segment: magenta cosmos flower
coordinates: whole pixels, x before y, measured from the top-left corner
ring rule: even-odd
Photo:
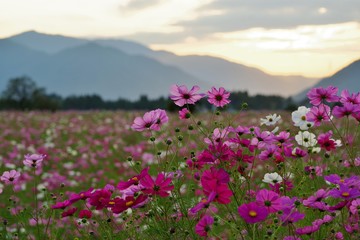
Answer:
[[[9,171],[5,171],[0,178],[5,184],[12,184],[17,182],[20,176],[20,173],[15,170],[11,170]]]
[[[217,107],[223,107],[232,101],[229,100],[230,93],[226,91],[223,87],[221,87],[218,89],[217,90],[214,86],[210,89],[212,90],[207,92],[208,98],[208,102],[213,105]]]
[[[256,202],[259,206],[263,206],[266,207],[269,213],[274,213],[282,209],[283,204],[282,203],[282,199],[277,193],[266,189],[261,189],[263,190],[258,191],[256,197]]]
[[[359,112],[360,112],[360,105],[355,105],[351,103],[346,103],[342,106],[335,106],[333,109],[333,115],[338,118],[347,117],[351,115],[353,115]]]
[[[310,101],[310,103],[316,106],[317,106],[324,102],[322,101],[333,102],[337,102],[339,99],[338,95],[337,97],[338,88],[333,86],[329,86],[326,88],[321,88],[323,87],[315,88],[311,89],[308,93],[307,95]]]
[[[198,234],[200,236],[207,237],[208,233],[211,229],[211,227],[214,222],[214,218],[208,215],[206,215],[202,217],[200,221],[196,224],[195,229],[196,234]]]
[[[141,194],[136,198],[135,198],[132,196],[128,196],[124,199],[118,198],[113,199],[115,200],[110,200],[109,203],[109,207],[112,209],[113,213],[119,214],[120,213],[121,213],[129,208],[137,208],[142,206],[145,204],[148,197],[142,194]]]
[[[99,189],[101,190],[97,190],[91,194],[91,196],[87,199],[89,200],[89,204],[96,207],[96,210],[100,210],[108,206],[109,201],[112,194],[110,191],[103,189]]]
[[[25,158],[24,162],[23,160],[24,165],[28,166],[29,167],[36,168],[40,166],[41,166],[43,160],[46,156],[47,155],[37,154],[28,154],[24,156]]]
[[[310,112],[307,113],[306,116],[307,121],[312,122],[313,122],[315,126],[320,126],[323,121],[330,121],[330,107],[324,104],[321,105],[317,107],[315,106],[310,109]]]
[[[341,97],[340,102],[344,104],[347,103],[356,104],[354,105],[360,104],[360,93],[358,92],[359,93],[354,93],[350,94],[348,90],[346,89],[341,92]]]
[[[158,195],[162,197],[166,197],[169,196],[169,191],[171,191],[174,187],[175,186],[171,185],[170,186],[172,178],[165,178],[165,174],[160,173],[157,177],[155,181],[154,181],[150,175],[145,175],[140,181],[140,182],[144,188],[142,191],[144,192],[142,193],[149,194]]]
[[[325,149],[327,151],[335,150],[337,145],[334,139],[331,138],[333,133],[332,132],[331,130],[326,133],[320,134],[318,137],[318,144],[319,144],[321,148]]]
[[[196,93],[200,90],[200,86],[193,86],[190,91],[189,91],[185,85],[177,86],[179,85],[172,85],[170,91],[170,99],[172,99],[176,105],[181,107],[185,105],[186,104],[194,104],[204,96],[204,94],[200,94]]]
[[[248,223],[252,223],[251,224],[263,221],[267,218],[268,214],[268,212],[266,208],[262,206],[257,205],[255,202],[252,202],[247,204],[243,204],[238,208],[238,212],[241,217]]]
[[[136,186],[138,185],[140,180],[148,174],[149,167],[145,168],[137,175],[133,177],[127,181],[122,181],[118,183],[117,188],[120,190],[124,190],[134,185]]]

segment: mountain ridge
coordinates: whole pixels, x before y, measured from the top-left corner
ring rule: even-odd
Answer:
[[[82,62],[86,62],[86,55],[96,58],[94,51],[96,48],[99,54],[104,54],[106,51],[110,59],[115,53],[124,56],[125,53],[128,59],[121,62],[124,67],[125,61],[130,61],[134,66],[127,65],[127,68],[121,68],[125,71],[133,71],[129,74],[121,73],[129,78],[123,79],[124,85],[136,81],[130,77],[140,77],[141,81],[137,79],[138,84],[148,81],[149,76],[152,74],[165,81],[162,85],[154,77],[150,77],[154,81],[161,85],[167,86],[169,82],[177,83],[185,82],[189,85],[200,84],[203,88],[214,85],[218,87],[222,86],[229,90],[236,91],[248,91],[249,94],[281,95],[287,97],[299,91],[299,88],[303,89],[314,84],[317,80],[305,78],[300,76],[278,76],[270,75],[256,68],[247,66],[216,57],[204,55],[197,55],[179,56],[170,52],[162,51],[155,51],[141,44],[132,41],[119,39],[87,39],[68,37],[61,35],[53,35],[45,34],[34,31],[30,31],[12,36],[6,39],[14,42],[31,50],[35,50],[47,54],[43,61],[33,60],[38,65],[32,68],[26,67],[36,82],[38,77],[47,78],[47,81],[39,80],[40,82],[44,83],[46,88],[55,89],[55,87],[50,86],[50,82],[56,82],[50,78],[54,78],[58,81],[66,81],[57,76],[62,74],[62,68],[51,66],[47,62],[55,62],[60,65],[65,65],[69,63],[76,64],[68,59],[67,62],[55,61],[54,56],[61,57],[62,52],[69,54],[68,50],[72,51],[84,45],[91,46],[95,49],[88,47],[86,51],[81,51],[83,58],[76,58]],[[81,67],[83,76],[74,69],[70,71],[70,67],[67,68],[67,74],[71,73],[79,77],[76,79],[68,75],[62,77],[72,78],[73,81],[86,82],[81,78],[88,78],[90,82],[99,81],[102,73],[105,86],[106,84],[106,77],[112,76],[108,82],[113,84],[115,82],[113,73],[121,74],[116,70],[118,66],[114,65],[110,62],[106,62],[114,68],[110,69],[102,65],[98,72],[94,71],[95,65],[100,63],[92,62],[91,70],[93,75],[87,74],[85,67]],[[132,86],[138,89],[137,93],[133,91],[135,95],[144,94],[164,96],[168,95],[168,89],[161,94],[158,90],[151,88],[145,89],[143,86]],[[148,76],[134,72],[139,71],[139,67],[136,67],[137,61],[134,61],[133,56],[139,56],[138,60],[141,64],[141,68],[147,69]],[[44,67],[44,71],[48,72],[47,68],[53,69],[54,73],[40,74],[42,63]],[[88,45],[89,43],[104,47],[110,47],[110,50],[106,48],[99,48],[94,45]],[[102,90],[103,97],[108,97],[106,91]],[[152,70],[145,66],[147,64],[156,68]],[[93,92],[95,92],[100,88],[94,86]],[[114,91],[109,86],[109,93]],[[109,97],[114,99],[114,92]],[[159,63],[163,66],[158,69]],[[188,78],[180,81],[180,78]],[[157,71],[164,71],[164,73],[156,72]],[[104,69],[110,71],[108,74]],[[154,60],[158,64],[153,64]],[[0,78],[3,77],[1,73]]]

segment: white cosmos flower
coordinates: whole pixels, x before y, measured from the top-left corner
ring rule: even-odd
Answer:
[[[337,147],[341,147],[342,145],[342,144],[341,140],[339,140],[331,139],[335,141],[336,148]]]
[[[311,149],[311,152],[314,154],[316,154],[320,152],[321,150],[321,148],[319,147],[315,147]]]
[[[281,118],[281,116],[276,114],[271,114],[273,115],[267,115],[265,119],[261,118],[260,121],[261,124],[259,125],[263,125],[270,126],[275,125]]]
[[[312,147],[316,145],[317,143],[316,136],[314,134],[307,131],[301,132],[300,130],[299,132],[295,137],[295,139],[299,145],[306,147]]]
[[[275,173],[267,173],[264,175],[264,179],[262,181],[266,183],[268,183],[272,185],[275,185],[276,183],[280,183],[284,180],[282,178],[278,173],[274,172]]]
[[[313,124],[312,122],[308,122],[306,118],[306,115],[310,110],[311,109],[304,106],[299,106],[297,111],[292,112],[292,121],[294,122],[294,126],[300,127],[301,130],[308,130],[311,126],[312,128]]]

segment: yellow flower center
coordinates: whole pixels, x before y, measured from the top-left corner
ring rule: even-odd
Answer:
[[[125,205],[128,207],[132,206],[134,202],[132,201],[128,201],[128,203],[127,201]]]
[[[258,216],[257,215],[257,212],[253,210],[249,211],[249,216],[254,217]]]
[[[114,205],[116,203],[114,201],[110,201],[109,204],[110,205]]]
[[[350,195],[349,192],[343,192],[342,195],[344,197],[348,197]]]
[[[345,182],[344,179],[340,179],[340,181],[338,182],[344,183]]]
[[[134,177],[130,180],[137,181],[138,181],[138,178],[136,177]]]

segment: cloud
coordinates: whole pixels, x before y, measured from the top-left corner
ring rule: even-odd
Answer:
[[[120,8],[121,11],[124,11],[129,12],[141,10],[158,5],[159,4],[163,1],[161,0],[130,0],[126,5],[122,5]]]
[[[333,24],[353,21],[360,22],[360,1],[356,0],[339,1],[337,0],[304,0],[300,1],[278,0],[216,0],[208,4],[202,6],[197,9],[198,15],[196,19],[184,21],[178,21],[175,26],[183,27],[188,34],[200,37],[219,32],[231,32],[253,28],[280,29],[286,29],[304,25],[316,25]],[[218,14],[208,14],[216,11]]]

